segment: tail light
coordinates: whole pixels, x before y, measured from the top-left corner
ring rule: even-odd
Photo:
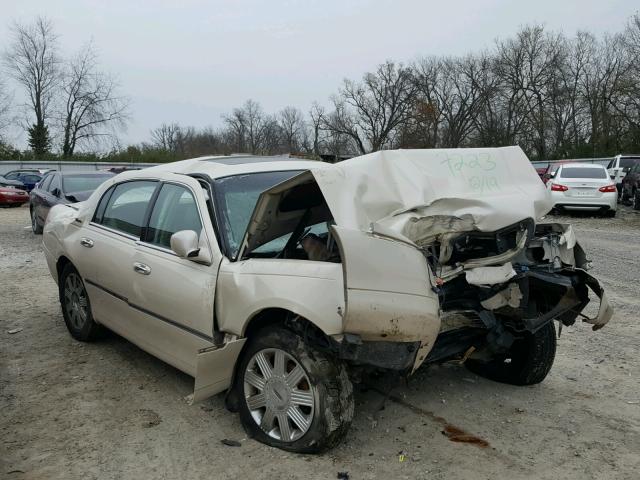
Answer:
[[[554,191],[567,191],[569,188],[566,186],[558,184],[553,183],[551,186],[551,190]]]
[[[617,190],[616,185],[612,184],[610,185],[604,186],[599,188],[599,191],[604,193],[608,193],[617,192]]]

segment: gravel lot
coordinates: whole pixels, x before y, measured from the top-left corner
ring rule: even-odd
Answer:
[[[498,478],[589,479],[637,479],[640,466],[640,324],[638,320],[640,273],[640,215],[624,207],[616,219],[557,217],[562,221],[572,221],[617,312],[609,325],[597,333],[581,323],[562,331],[555,366],[544,383],[531,387],[514,387],[483,380],[455,364],[420,370],[407,385],[398,386],[387,400],[374,390],[361,391],[356,394],[356,416],[348,438],[338,448],[319,456],[294,455],[273,449],[246,438],[237,416],[224,410],[222,395],[192,407],[183,400],[192,391],[192,379],[113,334],[96,344],[79,344],[68,335],[58,306],[56,286],[49,275],[41,250],[41,238],[30,233],[28,207],[0,210],[0,450],[0,478],[19,479],[144,479],[211,478],[330,479],[347,470],[351,479],[494,479]],[[488,446],[454,442],[442,431],[458,427],[487,442]],[[225,438],[241,441],[241,447],[227,447],[220,442]]]

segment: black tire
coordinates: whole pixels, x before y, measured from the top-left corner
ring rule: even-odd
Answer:
[[[625,189],[623,188],[619,199],[619,203],[626,205],[628,204],[630,199],[629,198]]]
[[[344,364],[338,360],[307,344],[296,334],[282,327],[269,327],[253,334],[245,350],[237,371],[236,392],[238,399],[238,408],[241,421],[248,435],[265,444],[293,452],[306,453],[318,453],[336,446],[349,429],[354,413],[353,387]],[[305,412],[310,420],[308,428],[300,437],[288,442],[274,437],[263,430],[254,418],[248,405],[246,395],[250,395],[245,384],[252,359],[258,354],[265,351],[267,355],[276,350],[284,352],[292,359],[303,369],[309,384],[307,393],[314,401],[313,408],[309,407]],[[297,428],[292,419],[285,414],[285,421],[290,423],[288,428]],[[275,389],[269,391],[266,385],[263,390],[266,399]],[[272,364],[277,375],[274,359]],[[266,416],[266,406],[262,415]],[[278,430],[281,432],[277,418]]]
[[[616,215],[617,212],[618,211],[609,209],[610,210],[605,211],[604,216],[610,218],[614,218]]]
[[[488,362],[482,362],[478,360],[468,360],[465,364],[469,370],[481,376],[498,382],[522,386],[537,384],[543,381],[549,372],[553,364],[556,351],[556,331],[552,320],[536,332],[514,342],[509,353],[505,356]]]
[[[31,207],[30,211],[31,221],[32,230],[34,234],[42,234],[43,230],[43,226],[39,224],[35,213],[35,209]]]
[[[640,210],[640,191],[637,190],[634,192],[632,205],[634,210]]]
[[[79,341],[90,342],[99,339],[103,333],[103,327],[93,320],[89,298],[85,288],[84,283],[80,275],[73,265],[69,263],[63,268],[59,281],[59,295],[64,321],[72,337]],[[84,316],[77,312],[77,308],[84,310]],[[67,291],[69,286],[73,286],[73,292]]]

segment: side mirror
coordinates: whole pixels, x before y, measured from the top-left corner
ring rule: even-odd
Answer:
[[[172,250],[181,258],[191,258],[197,256],[199,252],[198,237],[197,233],[192,230],[182,230],[173,234],[170,239],[170,245]]]
[[[181,258],[185,258],[198,263],[211,264],[211,256],[207,247],[206,242],[202,236],[199,238],[197,233],[192,230],[182,230],[173,234],[170,239],[170,244],[172,251]]]

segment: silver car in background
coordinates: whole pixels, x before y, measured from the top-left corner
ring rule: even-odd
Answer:
[[[573,163],[561,165],[546,185],[550,192],[554,208],[558,209],[580,211],[597,211],[611,217],[616,216],[617,204],[617,189],[604,166],[590,163]]]

